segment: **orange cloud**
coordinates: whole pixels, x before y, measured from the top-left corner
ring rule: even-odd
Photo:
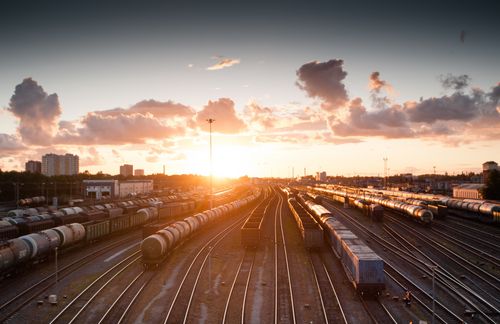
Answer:
[[[221,98],[216,101],[209,101],[207,105],[205,105],[203,109],[197,113],[196,120],[198,127],[205,131],[209,131],[209,125],[207,121],[209,119],[216,119],[212,126],[212,130],[213,132],[230,134],[245,131],[247,127],[243,120],[238,117],[234,108],[234,102],[228,98]]]
[[[206,68],[207,70],[211,70],[210,71],[223,69],[240,63],[240,59],[224,58],[222,58],[215,64],[211,66]]]

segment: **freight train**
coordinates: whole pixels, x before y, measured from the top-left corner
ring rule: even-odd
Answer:
[[[180,245],[195,233],[207,227],[223,218],[228,216],[250,204],[260,197],[261,189],[256,189],[248,196],[242,199],[237,200],[186,218],[169,225],[144,239],[141,244],[142,258],[142,263],[146,269],[150,269],[157,268],[168,256],[174,249]]]
[[[42,207],[12,210],[7,213],[8,216],[0,220],[0,241],[11,239],[20,236],[71,223],[82,223],[133,214],[142,207],[153,206],[162,208],[167,215],[165,216],[173,216],[178,215],[188,210],[194,210],[196,203],[191,200],[180,202],[165,203],[155,198],[141,199],[128,201],[83,207],[68,207],[53,211]]]
[[[385,287],[384,263],[382,259],[374,252],[367,245],[348,229],[334,216],[324,207],[309,199],[307,195],[299,194],[298,200],[315,218],[322,227],[326,240],[336,255],[341,261],[347,275],[358,292],[363,295],[378,295]]]
[[[14,238],[9,240],[0,242],[0,276],[4,276],[24,267],[43,261],[53,252],[56,247],[63,249],[67,247],[82,244],[88,244],[108,237],[113,234],[122,233],[127,231],[158,220],[159,218],[175,216],[195,211],[195,206],[193,202],[180,202],[174,204],[168,203],[161,207],[148,207],[139,209],[135,212],[107,218],[79,223],[68,223],[63,225]]]
[[[308,187],[308,190],[331,197],[332,199],[343,203],[347,200],[352,199],[362,199],[369,203],[377,204],[384,207],[388,208],[419,222],[425,225],[431,225],[433,218],[433,213],[429,210],[421,206],[418,206],[400,201],[387,198],[381,196],[377,196],[344,190],[327,189],[319,187]]]
[[[500,204],[484,200],[474,199],[462,199],[452,198],[447,196],[422,193],[415,193],[403,191],[394,191],[377,189],[361,188],[356,188],[356,190],[362,191],[372,195],[381,195],[391,197],[395,197],[407,199],[415,199],[427,203],[429,208],[435,208],[430,206],[441,206],[440,210],[441,210],[445,216],[447,212],[443,207],[447,207],[450,211],[454,210],[468,212],[466,213],[459,213],[459,215],[474,219],[487,223],[500,224]],[[333,188],[330,184],[326,186],[330,189]]]

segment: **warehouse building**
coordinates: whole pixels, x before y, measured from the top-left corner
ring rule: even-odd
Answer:
[[[453,188],[453,196],[454,198],[475,199],[482,199],[482,195],[481,190],[484,186],[484,184],[478,184],[474,183],[472,184],[462,184],[457,186]]]
[[[99,200],[105,198],[112,198],[110,199],[131,197],[143,194],[150,194],[153,190],[153,180],[130,180],[126,181],[112,180],[83,180],[83,188],[85,197]]]

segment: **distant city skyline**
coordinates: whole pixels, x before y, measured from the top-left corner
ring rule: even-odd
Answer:
[[[309,174],[324,171],[329,175],[384,175],[384,156],[392,173],[442,173],[480,172],[483,161],[500,160],[500,44],[498,36],[500,3],[492,1],[436,3],[429,1],[414,3],[361,1],[351,4],[332,1],[294,2],[205,2],[189,1],[180,3],[112,1],[95,3],[42,2],[0,3],[0,38],[3,42],[0,69],[0,169],[23,171],[28,160],[38,160],[47,153],[80,155],[80,170],[116,174],[119,166],[126,163],[153,173],[175,174],[209,174],[208,118],[214,118],[213,130],[214,174],[222,176],[264,176],[289,177],[293,166],[296,175],[306,168]]]

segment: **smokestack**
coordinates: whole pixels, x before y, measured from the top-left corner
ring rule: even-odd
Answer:
[[[306,175],[306,168],[304,168],[304,178]]]
[[[294,179],[294,167],[292,167],[292,179]]]
[[[165,165],[163,165],[163,175],[165,175]]]

